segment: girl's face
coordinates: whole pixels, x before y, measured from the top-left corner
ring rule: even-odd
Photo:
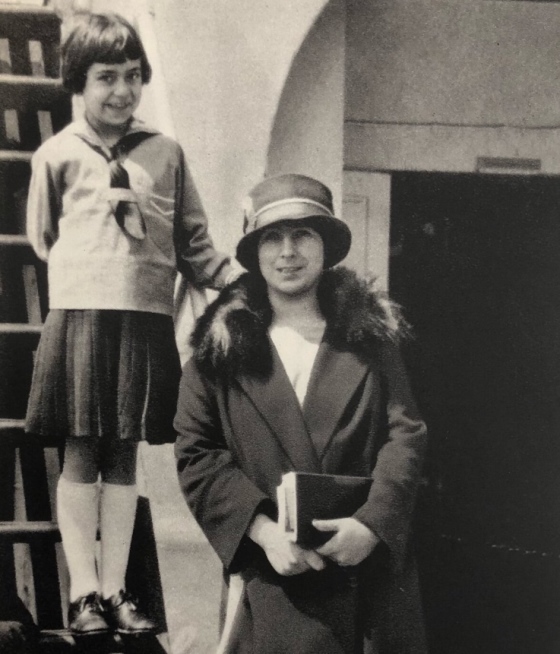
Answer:
[[[318,232],[310,227],[285,224],[273,225],[265,230],[259,240],[258,251],[259,264],[261,273],[267,284],[269,293],[286,296],[296,297],[315,292],[323,271],[324,257],[324,248],[322,239]]]
[[[112,137],[120,135],[124,132],[130,119],[140,103],[142,91],[142,76],[141,63],[139,59],[133,61],[129,60],[121,64],[93,63],[87,71],[86,81],[82,95],[84,101],[86,118],[93,128],[102,136]]]

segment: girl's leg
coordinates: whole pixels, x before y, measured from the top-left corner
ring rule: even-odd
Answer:
[[[101,518],[101,587],[107,619],[112,627],[120,633],[130,634],[149,633],[155,631],[157,625],[139,610],[137,603],[125,590],[125,577],[137,506],[136,473],[137,443],[126,441],[112,441],[104,443],[101,468],[102,480]]]
[[[70,574],[70,600],[74,603],[78,598],[100,591],[96,565],[96,541],[99,510],[97,481],[99,467],[98,438],[67,438],[65,448],[63,471],[59,480],[57,490],[57,506],[58,522],[61,533],[63,546]]]
[[[101,537],[101,591],[103,598],[107,599],[125,588],[125,577],[136,512],[137,502],[136,475],[137,443],[126,440],[103,440],[101,459],[101,474],[102,480],[100,521]]]

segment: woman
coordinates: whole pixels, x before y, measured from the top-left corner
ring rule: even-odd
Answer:
[[[415,569],[408,545],[410,524],[425,442],[425,426],[417,414],[397,348],[402,329],[392,306],[347,269],[330,270],[346,256],[352,239],[346,224],[334,216],[331,191],[310,177],[290,174],[266,179],[255,187],[248,198],[244,234],[237,248],[237,258],[249,272],[219,296],[199,321],[193,335],[194,356],[184,370],[175,425],[179,479],[188,504],[222,562],[231,589],[220,651],[259,654],[287,652],[332,654],[374,652],[385,654],[425,652]],[[317,528],[335,534],[318,550],[305,550],[289,540],[277,523],[275,493],[282,474],[290,470],[374,477],[368,499],[353,516],[337,520],[313,522]]]

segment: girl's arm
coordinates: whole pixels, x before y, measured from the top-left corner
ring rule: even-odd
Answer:
[[[187,278],[202,286],[208,286],[218,289],[223,287],[237,276],[231,264],[228,256],[215,250],[208,229],[207,219],[197,190],[187,165],[181,148],[179,148],[179,163],[176,180],[175,217],[174,234],[178,268]]]
[[[32,156],[32,171],[27,204],[27,235],[37,255],[43,260],[47,260],[50,249],[58,237],[58,221],[62,208],[61,190],[57,172],[45,152],[45,148],[41,148]]]

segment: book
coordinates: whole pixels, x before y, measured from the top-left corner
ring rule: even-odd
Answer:
[[[351,476],[291,471],[284,474],[281,483],[277,488],[278,522],[290,539],[303,547],[314,549],[328,541],[334,532],[321,532],[312,526],[313,519],[332,519],[350,517],[367,499],[372,482],[372,477]]]

